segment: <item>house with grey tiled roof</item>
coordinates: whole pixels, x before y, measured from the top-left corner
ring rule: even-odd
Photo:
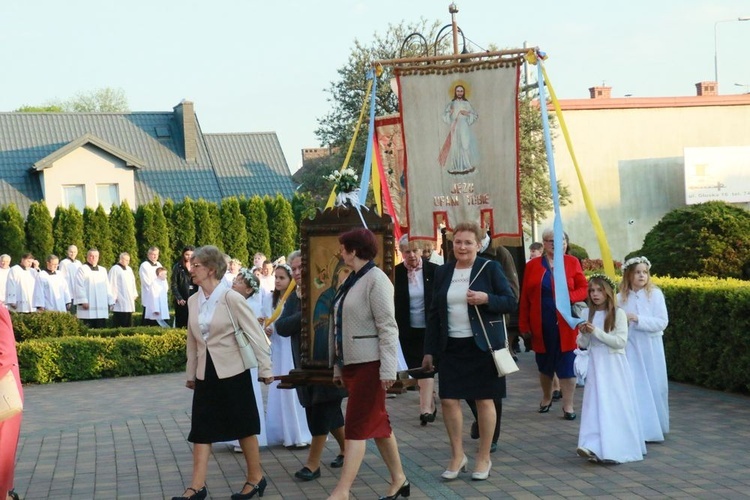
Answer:
[[[84,206],[96,207],[100,202],[107,211],[112,204],[127,200],[132,209],[155,198],[179,201],[186,197],[217,202],[228,196],[281,195],[290,198],[294,191],[294,182],[275,132],[251,133],[207,134],[202,132],[192,102],[183,101],[170,112],[80,113],[0,113],[0,204],[15,204],[24,215],[33,201],[45,200],[51,211],[61,204],[65,206],[72,204],[82,210]]]

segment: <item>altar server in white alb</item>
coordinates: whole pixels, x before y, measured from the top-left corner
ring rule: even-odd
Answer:
[[[70,307],[72,299],[66,280],[58,271],[59,259],[56,255],[49,255],[46,260],[46,269],[38,273],[34,290],[34,306],[36,310],[40,312],[47,311],[66,312]]]
[[[31,253],[26,253],[21,258],[20,263],[12,267],[9,272],[6,287],[6,304],[9,309],[14,312],[28,313],[34,311],[33,303],[34,289],[36,280],[37,270],[33,269],[32,264],[34,257]]]
[[[71,245],[67,248],[66,257],[61,260],[59,264],[59,272],[66,281],[68,285],[71,296],[74,297],[75,293],[75,282],[78,271],[82,267],[82,262],[77,259],[78,249],[76,245]],[[72,308],[70,312],[75,312]]]
[[[75,303],[77,307],[77,316],[85,324],[91,328],[104,328],[111,309],[114,305],[115,299],[110,287],[106,267],[98,265],[99,253],[98,249],[92,248],[87,253],[86,264],[82,265],[76,277],[75,288]]]
[[[132,326],[132,315],[135,310],[135,300],[138,296],[134,273],[132,269],[129,265],[130,261],[130,255],[126,252],[122,252],[119,257],[118,262],[110,270],[108,275],[111,288],[115,298],[115,302],[113,310],[113,323],[115,327],[128,327]]]
[[[2,254],[0,257],[0,304],[5,304],[6,298],[6,287],[8,276],[10,271],[10,267],[11,257],[7,254]]]
[[[145,309],[144,318],[155,322],[160,326],[165,327],[169,327],[168,321],[170,317],[169,311],[168,298],[169,282],[167,279],[167,270],[160,266],[156,271],[156,278],[151,286],[150,302],[143,301]]]
[[[155,320],[151,320],[146,317],[146,304],[153,303],[155,294],[158,291],[153,287],[156,280],[156,269],[163,267],[159,261],[160,251],[158,247],[154,246],[149,248],[147,255],[147,260],[140,265],[139,271],[139,275],[141,286],[141,301],[144,306],[143,317],[141,324],[145,326],[159,326]]]
[[[638,403],[638,411],[646,442],[662,442],[669,430],[668,381],[663,336],[664,331],[668,324],[668,316],[664,296],[660,289],[654,286],[650,279],[650,262],[645,256],[629,258],[622,266],[623,276],[618,297],[618,303],[627,314],[629,331],[626,352],[632,371]]]

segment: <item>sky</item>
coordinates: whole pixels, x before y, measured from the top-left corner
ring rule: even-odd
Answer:
[[[0,111],[8,111],[106,87],[123,88],[132,111],[169,111],[183,99],[193,101],[203,132],[211,133],[276,131],[292,173],[301,165],[301,148],[321,146],[314,133],[320,119],[330,110],[330,95],[325,91],[338,77],[337,70],[345,65],[356,39],[367,46],[375,33],[385,34],[389,24],[427,20],[449,24],[448,0],[143,0],[116,2],[105,0],[4,0],[0,5]],[[714,79],[714,54],[718,54],[720,94],[750,93],[750,21],[738,22],[737,17],[750,17],[750,3],[745,0],[631,0],[627,2],[538,0],[534,2],[510,2],[506,0],[458,0],[457,23],[475,48],[537,46],[548,54],[546,69],[559,99],[587,98],[590,86],[605,84],[612,87],[612,97],[652,97],[696,95],[694,83]]]

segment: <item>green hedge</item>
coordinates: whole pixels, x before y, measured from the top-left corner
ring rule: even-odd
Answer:
[[[664,335],[668,374],[670,379],[719,390],[750,393],[750,316],[747,312],[750,301],[750,283],[741,280],[709,278],[692,279],[684,278],[655,278],[654,281],[664,293],[669,315],[669,324]]]
[[[177,372],[185,368],[186,333],[184,329],[162,329],[162,335],[150,335],[138,333],[129,336],[109,337],[69,337],[26,340],[17,345],[21,378],[24,383],[43,383]]]

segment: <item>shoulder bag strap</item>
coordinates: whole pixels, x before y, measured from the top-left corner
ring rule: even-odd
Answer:
[[[489,350],[493,351],[484,323],[477,305],[475,305],[475,310],[479,319],[480,324],[482,328]],[[486,260],[475,277],[474,277],[468,286],[470,287],[489,262],[489,260]],[[507,327],[506,329],[504,314],[502,320],[505,337],[505,346],[508,347],[508,340]]]

